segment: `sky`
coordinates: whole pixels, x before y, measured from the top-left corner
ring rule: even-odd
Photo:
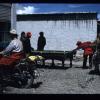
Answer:
[[[55,3],[36,3],[38,4],[34,3],[17,3],[16,6],[17,10],[16,13],[19,14],[29,14],[44,13],[60,13],[75,12],[97,12],[98,13],[97,17],[99,21],[100,19],[100,3],[98,4],[71,4],[67,3],[69,4],[65,3],[57,3],[59,4]]]

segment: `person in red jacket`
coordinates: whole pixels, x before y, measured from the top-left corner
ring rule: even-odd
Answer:
[[[80,41],[79,41],[76,43],[77,47],[75,50],[82,49],[84,50],[83,57],[83,68],[87,68],[86,63],[87,65],[87,59],[89,56],[89,68],[92,68],[92,59],[94,51],[92,47],[91,48],[92,43],[90,41],[84,42],[83,43]]]

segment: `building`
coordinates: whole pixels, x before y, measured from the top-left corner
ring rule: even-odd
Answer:
[[[100,21],[97,21],[97,35],[100,34]]]
[[[39,34],[39,32],[43,31],[47,41],[47,43],[45,47],[45,50],[58,50],[69,51],[74,49],[75,47],[76,49],[76,42],[80,40],[81,41],[94,41],[96,39],[97,33],[97,13],[93,12],[83,12],[79,13],[79,12],[77,13],[57,13],[41,14],[37,14],[21,15],[17,15],[17,29],[18,33],[21,33],[23,31],[28,32],[28,31],[32,32],[32,36],[31,41],[32,47],[34,47],[34,49],[37,49],[37,42]]]
[[[15,4],[5,3],[0,3],[0,43],[4,42],[9,41],[10,37],[9,39],[9,33],[10,29],[15,28],[16,30],[16,11]]]

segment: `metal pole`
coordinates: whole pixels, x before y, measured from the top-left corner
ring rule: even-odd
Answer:
[[[11,11],[11,29],[16,29],[16,4],[13,4],[12,2]]]

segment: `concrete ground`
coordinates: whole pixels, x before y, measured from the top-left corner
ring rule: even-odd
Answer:
[[[82,60],[78,59],[73,61],[73,67],[71,68],[69,68],[69,61],[66,61],[65,63],[65,67],[64,69],[61,65],[61,62],[59,61],[55,61],[55,63],[56,67],[52,66],[47,67],[43,68],[38,68],[38,70],[40,73],[40,77],[36,80],[34,81],[37,83],[41,83],[38,87],[34,87],[27,89],[21,89],[13,87],[10,86],[6,87],[6,89],[5,93],[8,94],[100,94],[100,76],[98,75],[93,74],[89,74],[91,70],[93,70],[93,68],[91,69],[84,69],[80,68],[82,67]],[[48,62],[47,60],[47,64],[50,65],[50,61]]]

